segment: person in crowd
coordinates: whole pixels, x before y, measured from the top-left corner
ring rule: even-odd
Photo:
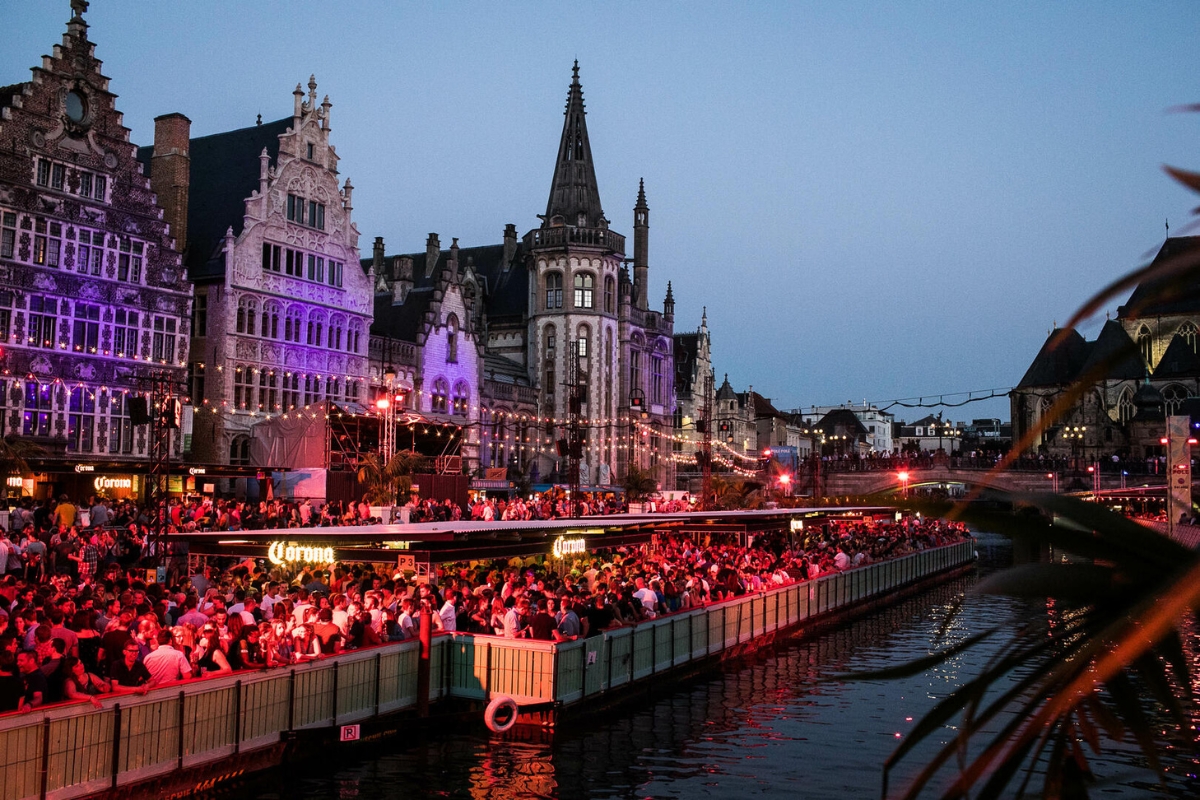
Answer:
[[[72,701],[88,700],[94,708],[101,708],[99,696],[107,693],[112,690],[110,682],[89,671],[85,663],[79,658],[68,656],[64,663],[65,677],[63,685],[63,694],[65,699]]]

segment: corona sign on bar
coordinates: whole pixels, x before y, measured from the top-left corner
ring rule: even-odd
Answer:
[[[565,536],[559,536],[553,541],[552,552],[554,557],[560,559],[570,555],[582,554],[587,552],[586,545],[586,539],[582,537],[574,538],[569,538]]]
[[[280,566],[298,563],[319,564],[328,564],[335,561],[333,547],[315,547],[298,545],[281,541],[274,541],[269,543],[268,552],[268,558],[271,563]]]
[[[100,476],[93,479],[93,486],[96,491],[100,491],[108,489],[132,489],[132,478],[111,478]]]

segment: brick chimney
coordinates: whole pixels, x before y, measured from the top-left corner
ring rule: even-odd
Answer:
[[[440,258],[440,241],[437,233],[430,233],[427,239],[427,246],[425,273],[425,279],[431,278]]]
[[[188,232],[187,228],[190,169],[189,141],[191,120],[181,113],[170,113],[155,118],[154,146],[151,164],[151,186],[164,213],[164,218],[170,227],[170,234],[174,238],[176,251],[182,253],[186,249]]]
[[[517,233],[515,225],[510,223],[506,225],[504,232],[503,243],[503,251],[502,268],[505,272],[510,268],[512,260],[515,256],[517,248]]]

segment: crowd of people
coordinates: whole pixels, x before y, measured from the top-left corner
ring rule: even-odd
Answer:
[[[969,534],[961,524],[936,521],[831,521],[811,529],[798,541],[785,534],[759,537],[748,546],[671,534],[639,546],[588,555],[570,564],[549,560],[444,565],[433,580],[420,581],[366,564],[340,564],[291,576],[256,560],[207,565],[197,574],[151,583],[137,565],[136,538],[124,546],[104,527],[82,528],[61,503],[49,515],[34,516],[17,535],[0,535],[0,712],[25,711],[58,701],[88,701],[95,705],[109,692],[144,692],[153,687],[208,676],[294,664],[335,653],[415,638],[423,610],[437,631],[565,641],[779,585],[809,579],[963,539]],[[135,536],[145,522],[129,522]]]

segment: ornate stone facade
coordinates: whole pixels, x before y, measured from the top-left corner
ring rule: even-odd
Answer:
[[[373,276],[360,265],[357,230],[352,220],[352,186],[348,179],[339,187],[338,156],[330,141],[331,105],[327,96],[318,104],[315,79],[309,78],[307,96],[299,84],[295,89],[293,114],[275,122],[189,140],[190,168],[187,268],[196,289],[198,312],[190,366],[198,404],[193,456],[203,462],[249,464],[253,427],[268,418],[300,412],[318,413],[317,405],[326,401],[357,411],[366,398]]]
[[[170,231],[134,150],[83,18],[88,3],[76,0],[62,42],[34,70],[30,81],[0,88],[0,340],[3,344],[4,373],[0,380],[0,433],[30,438],[68,459],[146,460],[148,427],[131,424],[129,399],[147,391],[154,372],[183,389],[191,295]],[[181,436],[172,437],[177,454]]]
[[[478,447],[464,452],[472,469],[512,467],[542,478],[565,479],[566,461],[556,452],[555,441],[566,438],[571,412],[566,382],[573,378],[581,386],[579,411],[584,436],[582,483],[618,483],[632,457],[654,472],[665,489],[673,485],[673,462],[668,444],[675,412],[673,332],[674,302],[669,288],[661,311],[648,307],[649,206],[640,187],[634,211],[633,277],[625,266],[625,236],[612,230],[602,209],[588,137],[577,64],[569,90],[563,130],[548,203],[540,225],[518,240],[515,225],[506,226],[502,244],[444,252],[433,234],[424,252],[396,258],[411,260],[414,284],[396,274],[377,287],[377,297],[413,296],[404,302],[377,303],[372,339],[385,336],[416,342],[418,327],[404,320],[418,314],[404,307],[422,302],[417,292],[427,286],[434,269],[451,257],[458,266],[451,274],[461,274],[467,314],[482,341],[483,355],[472,396],[481,398],[468,422],[478,422]],[[633,397],[642,402],[638,412],[629,412]]]

